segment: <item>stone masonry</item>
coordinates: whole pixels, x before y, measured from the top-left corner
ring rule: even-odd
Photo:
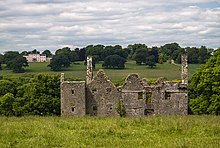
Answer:
[[[138,74],[130,74],[126,79],[123,85],[119,89],[110,81],[106,75],[103,70],[99,70],[93,79],[92,72],[92,58],[90,57],[87,58],[87,77],[86,81],[64,81],[64,74],[61,74],[61,116],[67,116],[65,117],[76,116],[82,116],[86,115],[97,116],[119,116],[117,109],[119,105],[119,102],[122,102],[126,112],[126,116],[133,116],[156,115],[187,115],[188,111],[188,96],[187,87],[188,83],[187,74],[187,57],[185,53],[182,57],[182,82],[168,82],[161,78],[158,79],[153,86],[151,85],[149,86],[147,82],[139,78]]]

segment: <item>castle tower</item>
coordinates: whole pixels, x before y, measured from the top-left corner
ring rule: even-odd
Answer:
[[[92,58],[93,57],[89,56],[87,58],[87,73],[86,80],[86,84],[88,84],[92,81],[93,77],[92,68]]]
[[[181,77],[183,85],[184,84],[188,84],[188,67],[187,58],[187,54],[188,53],[184,52],[181,57],[181,61],[182,65],[181,63],[182,68]]]

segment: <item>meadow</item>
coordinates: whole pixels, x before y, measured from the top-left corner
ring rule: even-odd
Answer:
[[[20,148],[27,147],[88,147],[153,147],[161,147],[180,147],[184,148],[189,147],[197,147],[216,148],[220,147],[220,120],[219,116],[192,116],[151,116],[131,118],[109,117],[102,118],[96,117],[67,118],[59,117],[39,117],[35,116],[13,117],[0,117],[0,148],[9,147],[16,147]]]
[[[175,64],[163,63],[165,64],[159,64],[154,68],[150,68],[145,65],[137,65],[136,66],[135,61],[128,61],[127,63],[126,61],[125,69],[120,70],[110,69],[104,69],[105,72],[108,76],[113,82],[126,78],[128,74],[134,73],[138,73],[141,78],[155,78],[164,77],[168,79],[169,80],[174,80],[181,79],[181,65]],[[0,75],[6,76],[7,75],[21,75],[26,74],[47,73],[52,73],[50,74],[59,73],[65,73],[65,77],[68,78],[78,78],[84,80],[85,80],[86,74],[86,67],[83,62],[78,62],[73,64],[68,68],[64,69],[63,71],[55,72],[50,70],[50,67],[46,66],[50,63],[29,63],[29,67],[25,68],[26,72],[21,74],[15,74],[10,70],[5,69],[1,70],[0,71]],[[193,76],[191,75],[196,71],[199,66],[199,64],[190,64],[189,67],[189,76]],[[98,63],[97,65],[96,63],[96,69],[94,69],[94,75],[96,74],[97,70],[102,69],[102,63]]]

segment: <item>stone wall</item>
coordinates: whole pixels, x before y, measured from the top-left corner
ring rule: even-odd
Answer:
[[[95,78],[87,85],[86,94],[86,103],[87,101],[86,110],[87,114],[94,116],[94,115],[99,116],[118,116],[117,109],[120,98],[121,100],[121,95],[120,93],[115,86],[108,78],[103,71],[98,71],[98,72]]]
[[[154,113],[158,115],[183,115],[187,114],[188,110],[188,102],[187,89],[187,85],[185,84],[180,83],[176,82],[161,82],[155,86],[152,92],[152,104],[154,109]]]
[[[121,90],[122,96],[122,100],[125,107],[126,112],[127,116],[143,116],[145,111],[145,103],[146,101],[144,88],[147,84],[139,78],[138,74],[130,74],[126,79],[124,85],[123,85]]]
[[[61,116],[84,116],[86,112],[86,107],[85,96],[86,94],[85,89],[85,83],[84,81],[78,82],[80,81],[74,81],[70,82],[68,81],[63,81],[61,84]]]

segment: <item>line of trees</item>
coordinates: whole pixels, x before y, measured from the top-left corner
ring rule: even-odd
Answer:
[[[96,45],[89,45],[80,49],[78,48],[71,50],[68,46],[57,50],[54,55],[48,50],[43,51],[42,54],[44,54],[48,57],[53,57],[50,63],[48,66],[54,71],[59,71],[63,69],[61,68],[66,68],[76,61],[85,61],[86,56],[93,56],[93,65],[95,68],[95,64],[103,60],[102,68],[114,68],[121,69],[125,68],[125,62],[128,60],[135,60],[137,65],[147,65],[152,68],[156,66],[157,63],[161,63],[173,60],[176,64],[181,62],[181,55],[183,51],[187,50],[188,54],[188,63],[199,64],[204,64],[211,55],[213,51],[213,49],[206,48],[204,45],[199,48],[195,47],[189,47],[183,48],[177,43],[170,43],[159,47],[155,46],[156,47],[149,47],[144,44],[133,44],[129,45],[125,48],[119,45],[112,46]],[[12,69],[15,72],[24,72],[24,67],[29,65],[22,56],[24,55],[33,54],[41,54],[36,49],[32,51],[24,51],[19,54],[18,52],[10,51],[7,52],[3,55],[0,54],[0,70],[1,68],[1,64],[7,64],[6,68]]]
[[[135,44],[129,45],[125,48],[119,45],[112,46],[96,45],[89,45],[81,49],[77,48],[73,50],[67,47],[57,50],[51,61],[50,65],[51,69],[57,71],[63,68],[70,66],[70,64],[76,61],[84,61],[87,56],[93,56],[93,62],[94,68],[96,63],[101,61],[105,62],[101,65],[105,68],[113,68],[122,69],[126,67],[124,65],[127,60],[135,60],[137,65],[147,65],[152,68],[156,66],[157,63],[161,63],[173,60],[176,64],[181,62],[181,55],[186,49],[188,53],[188,63],[196,63],[201,64],[205,63],[207,59],[212,55],[213,49],[206,48],[204,45],[199,48],[195,47],[190,47],[182,48],[179,44],[175,43],[170,43],[160,47],[149,47],[144,44]]]

